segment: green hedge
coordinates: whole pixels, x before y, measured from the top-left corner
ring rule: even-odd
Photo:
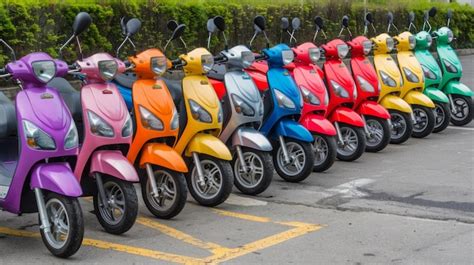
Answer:
[[[48,1],[41,3],[34,1],[4,1],[0,2],[0,37],[10,43],[19,56],[35,51],[45,51],[56,57],[59,45],[71,34],[71,27],[75,15],[81,11],[89,12],[93,18],[93,25],[81,37],[82,45],[85,55],[100,51],[113,52],[122,39],[119,21],[122,16],[137,17],[143,21],[142,30],[134,39],[138,49],[153,47],[162,47],[169,33],[166,29],[166,22],[173,18],[188,26],[184,39],[190,48],[206,45],[207,32],[205,26],[208,18],[217,15],[223,15],[228,25],[227,36],[231,45],[247,43],[253,34],[252,20],[255,15],[260,14],[266,16],[269,29],[268,35],[273,44],[280,41],[281,31],[279,27],[279,21],[282,16],[292,17],[297,16],[303,20],[303,26],[296,36],[299,41],[311,40],[314,32],[313,17],[319,15],[326,19],[328,36],[333,37],[338,33],[340,18],[345,14],[350,15],[353,34],[361,34],[363,25],[363,6],[361,1],[305,1],[275,0],[265,4],[265,1],[251,0],[238,1],[234,0],[222,1],[216,0],[206,1],[172,0],[138,1]],[[445,13],[448,7],[456,10],[451,26],[457,38],[455,45],[459,47],[474,47],[474,29],[472,22],[474,11],[472,7],[455,4],[447,5],[438,3],[438,15],[431,23],[436,27],[444,25]],[[378,31],[382,32],[386,30],[385,17],[388,8],[395,13],[395,22],[400,29],[406,29],[407,14],[410,9],[417,13],[417,26],[421,24],[423,11],[429,8],[432,4],[417,0],[408,2],[398,1],[388,1],[390,5],[383,4],[378,0],[376,4],[372,4],[368,9],[374,13]],[[72,60],[76,55],[76,50],[73,44],[65,52],[65,59]],[[179,43],[173,44],[167,54],[175,54],[183,49]],[[9,53],[4,49],[0,54],[0,65],[3,65]],[[221,44],[216,38],[213,38],[214,52],[222,48]],[[263,47],[262,41],[260,37],[255,46]],[[129,47],[124,50],[123,56],[131,51]]]

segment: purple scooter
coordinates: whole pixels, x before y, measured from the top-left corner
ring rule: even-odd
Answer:
[[[0,43],[4,44],[12,53],[13,60],[4,69],[0,69],[0,79],[11,78],[17,82],[22,90],[17,94],[15,105],[0,91],[0,209],[16,214],[31,213],[39,212],[40,230],[43,242],[52,254],[58,257],[66,258],[76,253],[82,244],[84,229],[82,211],[77,198],[82,194],[81,187],[73,173],[72,169],[76,163],[78,151],[78,134],[70,112],[59,93],[46,85],[53,77],[65,75],[68,71],[68,67],[65,62],[51,58],[48,54],[40,52],[28,54],[17,61],[13,50],[4,40],[0,39]]]

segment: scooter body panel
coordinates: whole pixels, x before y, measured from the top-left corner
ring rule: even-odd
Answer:
[[[132,182],[138,182],[139,180],[138,176],[133,166],[122,153],[121,151],[115,150],[101,150],[93,152],[90,162],[90,170],[91,174],[96,173],[100,173],[108,175],[125,181]]]
[[[442,72],[438,64],[435,59],[430,52],[426,49],[417,49],[414,54],[424,70],[425,85],[425,89],[430,87],[437,88],[439,87],[442,81]]]
[[[419,91],[414,90],[410,90],[405,96],[404,99],[408,104],[413,105],[419,105],[424,106],[430,108],[435,108],[435,106],[432,100],[424,94]]]
[[[185,155],[189,157],[194,153],[204,154],[224,160],[232,160],[232,156],[228,148],[220,139],[213,135],[204,133],[197,133],[189,142],[185,151]]]
[[[323,68],[329,88],[330,99],[328,106],[328,110],[329,116],[334,111],[341,106],[348,106],[348,108],[353,108],[355,104],[354,94],[353,94],[356,88],[355,83],[348,69],[342,60],[338,59],[333,59],[325,61]],[[334,81],[346,90],[348,95],[346,98],[336,95],[335,90],[336,89],[330,81]]]
[[[471,89],[464,84],[459,82],[460,81],[453,81],[448,83],[447,83],[445,89],[444,87],[444,92],[445,90],[446,94],[456,94],[471,97],[473,96],[473,93]]]
[[[442,92],[442,91],[435,87],[426,87],[423,92],[425,95],[429,97],[432,101],[437,102],[445,103],[449,103],[449,99],[447,95]]]
[[[268,152],[272,150],[272,146],[270,142],[263,134],[256,130],[252,128],[246,127],[240,127],[233,133],[232,138],[232,147],[241,146],[251,148],[257,150]]]
[[[460,81],[462,74],[462,66],[460,61],[456,53],[452,47],[448,44],[444,44],[438,43],[436,48],[438,56],[438,61],[443,73],[443,79],[440,86],[441,88],[445,88],[447,84],[453,81]],[[451,70],[447,67],[448,63],[452,65]]]
[[[332,123],[327,119],[323,116],[316,114],[310,114],[312,113],[302,116],[302,117],[299,122],[312,133],[315,134],[322,134],[330,136],[334,136],[337,134],[336,129]]]
[[[70,197],[78,197],[82,195],[82,190],[80,185],[73,173],[69,165],[69,164],[63,162],[59,163],[44,163],[38,164],[31,170],[31,176],[30,189],[38,188],[46,190]]]
[[[343,123],[358,127],[364,127],[364,122],[360,115],[353,110],[349,108],[345,107],[340,107],[336,109],[329,115],[328,120],[332,122],[333,123],[337,122],[339,123]]]
[[[397,65],[390,54],[374,54],[374,65],[376,69],[377,73],[378,79],[381,85],[381,89],[379,97],[379,103],[385,95],[392,94],[399,96],[401,95],[401,85],[402,77],[399,69]],[[382,73],[384,73],[394,81],[393,86],[387,85],[384,81],[383,83]]]
[[[412,109],[410,105],[404,100],[399,97],[394,95],[388,94],[379,100],[379,103],[386,109],[391,110],[389,109],[396,110],[406,113],[412,113]]]
[[[401,91],[401,98],[405,98],[408,93],[413,90],[417,90],[422,92],[424,88],[424,78],[422,69],[420,64],[414,55],[412,51],[399,51],[397,54],[397,58],[399,65],[401,74],[402,74],[404,82]],[[407,75],[404,70],[404,68],[410,70],[416,77],[418,81],[417,82],[413,82],[408,79]]]
[[[292,138],[298,140],[306,142],[312,142],[313,138],[312,134],[308,130],[308,129],[303,126],[299,123],[293,120],[285,118],[279,121],[272,132],[269,137],[275,140],[277,140],[279,136],[283,136],[288,138]]]
[[[187,172],[188,170],[187,166],[181,155],[177,152],[171,147],[165,144],[159,143],[148,143],[143,146],[139,160],[139,164],[140,168],[145,168],[145,164],[151,164],[167,168],[179,172]]]
[[[360,114],[361,115],[368,116],[372,116],[384,119],[390,119],[390,115],[388,111],[381,105],[376,102],[372,101],[364,101],[357,107],[356,112]]]

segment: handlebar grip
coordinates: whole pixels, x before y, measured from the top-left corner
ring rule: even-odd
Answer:
[[[260,54],[262,55],[256,55],[255,58],[256,61],[259,61],[267,59],[267,56],[264,54]]]
[[[171,62],[173,66],[176,66],[182,64],[182,60],[179,58],[177,59],[171,61]]]
[[[132,63],[130,61],[126,60],[124,62],[126,68],[128,68],[132,66]]]
[[[226,57],[222,55],[219,55],[214,57],[214,62],[216,63],[220,63],[226,61]]]

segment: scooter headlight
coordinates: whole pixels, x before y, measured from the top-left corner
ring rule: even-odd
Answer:
[[[114,131],[112,127],[105,121],[100,117],[92,111],[88,110],[87,112],[88,116],[88,120],[90,124],[90,129],[93,134],[98,136],[107,137],[114,137]]]
[[[165,73],[167,69],[167,60],[165,56],[160,56],[156,57],[152,57],[150,62],[151,70],[157,75],[161,75]]]
[[[164,128],[163,122],[157,117],[147,109],[144,107],[139,105],[139,109],[141,120],[142,126],[147,129],[151,130],[162,131]]]
[[[403,69],[405,76],[407,80],[414,83],[418,83],[420,81],[419,79],[412,71],[405,67],[403,67]]]
[[[360,76],[357,76],[357,79],[362,90],[366,92],[375,92],[375,90],[373,86],[366,80]]]
[[[300,86],[300,88],[303,100],[305,103],[314,105],[318,106],[320,105],[320,101],[318,97],[315,95],[308,89],[303,86]]]
[[[130,137],[132,134],[133,130],[133,126],[131,118],[129,113],[127,113],[127,117],[125,122],[122,128],[122,137]]]
[[[408,37],[409,43],[409,47],[411,50],[415,48],[416,44],[416,40],[415,36],[412,35]]]
[[[212,68],[214,63],[214,59],[212,55],[210,54],[205,54],[201,56],[201,59],[202,69],[204,73],[208,73]]]
[[[452,42],[454,38],[454,34],[453,34],[452,30],[448,29],[447,33],[448,39],[448,43],[451,43]]]
[[[394,39],[392,38],[387,38],[386,40],[386,44],[388,52],[391,52],[394,48]]]
[[[284,108],[294,109],[296,108],[295,104],[290,98],[285,95],[280,91],[278,89],[274,89],[276,98],[278,103],[279,107]]]
[[[243,68],[247,68],[251,66],[255,61],[255,56],[253,52],[249,51],[242,51],[241,54],[242,64]]]
[[[54,139],[49,135],[45,132],[43,131],[37,126],[31,122],[27,121],[28,120],[23,120],[23,128],[26,140],[27,143],[30,148],[37,150],[54,150],[56,149],[56,145]]]
[[[458,71],[456,67],[451,63],[448,60],[444,59],[443,58],[443,62],[445,67],[448,72],[453,73],[457,73]]]
[[[175,130],[179,128],[179,114],[177,110],[176,111],[176,107],[174,107],[173,110],[173,116],[171,122],[171,130]]]
[[[285,50],[281,52],[283,53],[282,54],[283,64],[286,65],[291,64],[289,63],[293,62],[294,58],[294,54],[292,50]]]
[[[189,99],[189,103],[192,115],[194,119],[203,122],[208,123],[212,123],[212,118],[209,112],[206,111],[203,107],[193,100],[191,99]],[[219,105],[219,112],[221,112],[221,108]]]
[[[64,143],[64,148],[67,150],[78,147],[78,132],[74,122],[71,122],[71,124],[68,130]]]
[[[382,82],[386,85],[390,87],[396,87],[397,85],[395,80],[391,78],[388,74],[383,71],[380,71],[380,75],[382,79]]]
[[[114,60],[103,60],[105,61],[100,61],[98,62],[99,70],[101,76],[104,81],[108,81],[113,80],[118,70],[118,66],[116,61]]]
[[[344,44],[342,44],[337,46],[337,50],[339,58],[341,58],[342,59],[346,57],[349,51],[349,49],[348,45]]]
[[[363,48],[363,52],[366,56],[367,55],[371,52],[372,48],[372,42],[369,40],[367,40],[362,43]]]
[[[52,61],[37,61],[32,63],[32,67],[34,74],[39,81],[43,83],[47,83],[53,79],[56,73],[56,64]]]
[[[421,65],[424,73],[425,78],[435,80],[436,78],[436,74],[425,66],[426,65]]]
[[[237,113],[242,114],[246,116],[254,116],[255,114],[255,112],[253,108],[248,104],[240,97],[235,94],[232,94],[231,96],[235,110]]]
[[[330,81],[331,85],[336,96],[344,98],[349,98],[349,94],[348,91],[335,81],[331,80]]]
[[[321,53],[319,48],[311,48],[307,51],[309,52],[309,57],[312,63],[314,64],[318,63],[317,62],[320,58]]]

